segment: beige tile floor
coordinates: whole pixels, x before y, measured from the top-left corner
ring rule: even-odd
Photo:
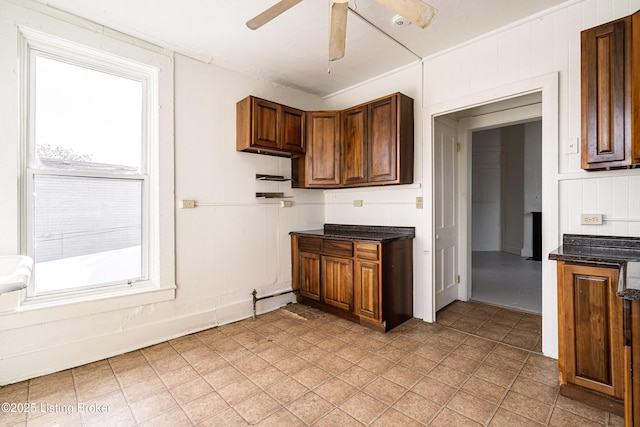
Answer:
[[[0,426],[119,426],[244,426],[363,426],[473,426],[477,425],[508,426],[580,426],[623,425],[623,418],[577,403],[559,395],[555,361],[540,355],[540,317],[479,303],[456,302],[439,313],[437,323],[431,324],[414,319],[384,334],[298,304],[250,319],[197,333],[87,365],[0,388],[0,400],[33,412],[0,412]]]

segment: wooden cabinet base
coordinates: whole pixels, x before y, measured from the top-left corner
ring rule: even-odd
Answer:
[[[396,324],[390,324],[385,321],[379,322],[361,317],[356,315],[351,312],[340,309],[299,295],[297,297],[297,302],[306,305],[313,307],[336,316],[362,325],[381,332],[386,332],[397,326],[405,321],[410,319],[410,316]]]
[[[591,390],[571,384],[565,384],[560,386],[560,394],[571,399],[619,416],[624,417],[624,400],[616,398]]]

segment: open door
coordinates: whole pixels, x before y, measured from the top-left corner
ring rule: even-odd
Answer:
[[[434,125],[434,231],[435,251],[434,255],[435,291],[435,306],[436,312],[458,298],[458,270],[457,253],[458,231],[456,203],[456,168],[457,132],[456,127],[448,123],[446,118],[434,118]]]

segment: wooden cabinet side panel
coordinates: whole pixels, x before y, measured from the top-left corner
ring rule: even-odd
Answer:
[[[562,280],[562,301],[563,330],[564,375],[567,382],[616,397],[622,398],[624,378],[623,374],[622,307],[620,299],[615,296],[618,273],[617,269],[568,264],[564,264]]]
[[[353,260],[351,259],[326,256],[322,256],[322,301],[330,305],[349,311],[353,311]]]
[[[343,184],[349,185],[367,182],[368,176],[368,144],[367,140],[368,136],[368,107],[366,105],[350,109],[343,112],[343,124],[344,128],[343,132]]]
[[[631,86],[630,90],[632,95],[631,100],[631,125],[629,138],[632,142],[632,154],[633,159],[632,163],[636,164],[640,163],[640,80],[636,77],[640,75],[640,11],[635,13],[631,17],[631,25],[632,29],[631,40],[631,76],[635,76],[635,78],[631,78],[629,83]]]
[[[558,316],[558,377],[560,386],[568,383],[567,374],[566,359],[567,357],[565,347],[566,349],[567,336],[567,327],[565,320],[568,317],[567,312],[572,307],[565,307],[564,294],[564,290],[565,286],[564,281],[564,269],[565,263],[562,261],[557,261],[557,294]]]
[[[369,166],[368,174],[369,176],[369,182],[381,182],[390,181],[392,182],[397,180],[398,158],[398,150],[397,139],[398,131],[397,114],[398,108],[397,104],[398,96],[393,94],[393,96],[376,101],[370,104],[369,109],[369,127],[370,133],[368,150]]]
[[[291,252],[292,274],[292,289],[295,291],[300,289],[299,265],[298,264],[299,259],[298,250],[298,236],[294,235],[291,235],[290,244],[291,242]]]
[[[632,390],[631,411],[633,414],[633,424],[624,424],[637,426],[640,422],[640,301],[631,301],[631,351],[632,373],[631,379],[632,385]]]
[[[631,142],[628,138],[630,134],[630,70],[631,62],[629,57],[631,37],[631,21],[629,17],[614,22],[583,31],[581,35],[582,50],[581,59],[582,109],[582,145],[581,159],[583,169],[610,167],[630,164],[630,152]]]
[[[399,149],[398,174],[399,184],[408,184],[413,183],[414,175],[414,116],[413,99],[403,94],[399,94],[399,106],[398,110],[399,132]]]
[[[386,331],[413,317],[413,239],[403,239],[383,243],[381,251],[381,284],[382,320],[386,322]]]

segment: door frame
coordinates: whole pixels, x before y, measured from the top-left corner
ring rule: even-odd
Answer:
[[[424,223],[425,234],[423,241],[423,249],[425,257],[424,282],[428,287],[425,293],[424,310],[424,320],[430,322],[436,321],[435,304],[435,279],[434,198],[433,154],[434,117],[536,92],[542,92],[542,162],[543,166],[542,181],[542,247],[543,253],[548,253],[557,246],[559,227],[558,189],[559,117],[558,103],[559,99],[559,74],[555,72],[467,95],[460,98],[432,105],[426,105],[424,111],[424,134],[429,144],[428,148],[423,150],[423,164],[431,169],[429,173],[425,172],[423,176],[425,190],[430,191],[432,196],[425,200]],[[555,266],[551,261],[543,259],[542,264],[542,350],[545,355],[556,358],[558,353],[557,330],[557,304]],[[466,188],[458,188],[460,197],[465,198],[465,209],[458,205],[458,214],[467,217]],[[459,235],[468,236],[471,230],[466,218],[458,224],[465,230],[459,230]],[[458,185],[470,179],[467,168],[459,167],[459,176],[465,178],[458,181]],[[469,277],[470,263],[461,264],[459,259],[459,271],[466,271]],[[461,281],[459,289],[464,290],[465,296],[471,294],[466,284]],[[466,147],[461,146],[461,151],[469,159],[467,142]],[[459,249],[468,252],[466,246]],[[460,167],[465,163],[457,162]]]

